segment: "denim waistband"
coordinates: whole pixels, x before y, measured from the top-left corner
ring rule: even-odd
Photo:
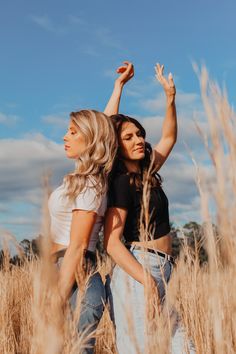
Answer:
[[[145,248],[137,245],[124,245],[131,251],[136,250],[150,253],[159,255],[159,256],[164,258],[171,262],[173,264],[175,264],[175,260],[174,257],[168,254],[161,251],[149,248]]]
[[[94,263],[96,263],[96,255],[95,253],[91,251],[86,249],[85,251],[84,249],[84,256],[87,260],[88,259]],[[65,249],[62,249],[54,253],[53,256],[55,257],[56,261],[60,258],[64,257],[66,251],[66,247]]]

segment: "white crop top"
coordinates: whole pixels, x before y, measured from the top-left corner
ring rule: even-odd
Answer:
[[[51,220],[51,234],[53,241],[66,247],[68,247],[70,240],[70,233],[72,217],[72,210],[79,209],[89,211],[93,211],[97,213],[97,217],[93,229],[91,233],[88,249],[89,250],[94,252],[95,250],[99,232],[102,226],[105,212],[107,205],[107,198],[105,193],[102,197],[97,197],[95,188],[91,184],[86,186],[82,192],[78,195],[74,202],[69,202],[67,197],[65,197],[65,186],[63,185],[60,186],[51,193],[48,203]]]

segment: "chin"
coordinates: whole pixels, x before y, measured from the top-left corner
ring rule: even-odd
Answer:
[[[133,160],[140,160],[144,159],[145,155],[145,153],[141,153],[137,154],[137,155],[133,157]]]
[[[66,152],[66,157],[69,159],[75,159],[75,157],[70,154],[71,153]]]

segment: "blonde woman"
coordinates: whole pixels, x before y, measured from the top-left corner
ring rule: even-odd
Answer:
[[[89,269],[95,269],[96,263],[95,249],[107,204],[107,177],[111,169],[116,150],[116,138],[112,122],[105,114],[92,110],[83,110],[70,113],[70,120],[67,132],[64,137],[64,145],[67,158],[75,159],[75,170],[64,177],[63,184],[53,191],[49,200],[49,208],[51,219],[52,253],[60,266],[59,275],[59,292],[63,302],[70,300],[74,306],[78,289],[83,286],[85,271]],[[78,331],[88,334],[95,330],[102,315],[105,299],[105,290],[100,274],[96,271],[90,278],[83,300],[78,327]],[[87,348],[82,353],[94,353],[95,338],[90,335]],[[75,280],[76,272],[78,276],[78,285]]]

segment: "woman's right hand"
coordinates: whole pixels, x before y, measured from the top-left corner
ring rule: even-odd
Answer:
[[[115,84],[116,85],[124,86],[134,75],[134,67],[132,63],[128,61],[123,61],[124,65],[121,66],[116,69],[116,71],[119,75],[120,76],[116,79]]]
[[[121,66],[116,69],[116,71],[119,75],[117,79],[115,81],[114,88],[111,96],[104,110],[104,113],[108,116],[118,114],[120,101],[123,89],[123,87],[134,75],[134,68],[132,63],[127,61],[124,61],[124,65]]]

